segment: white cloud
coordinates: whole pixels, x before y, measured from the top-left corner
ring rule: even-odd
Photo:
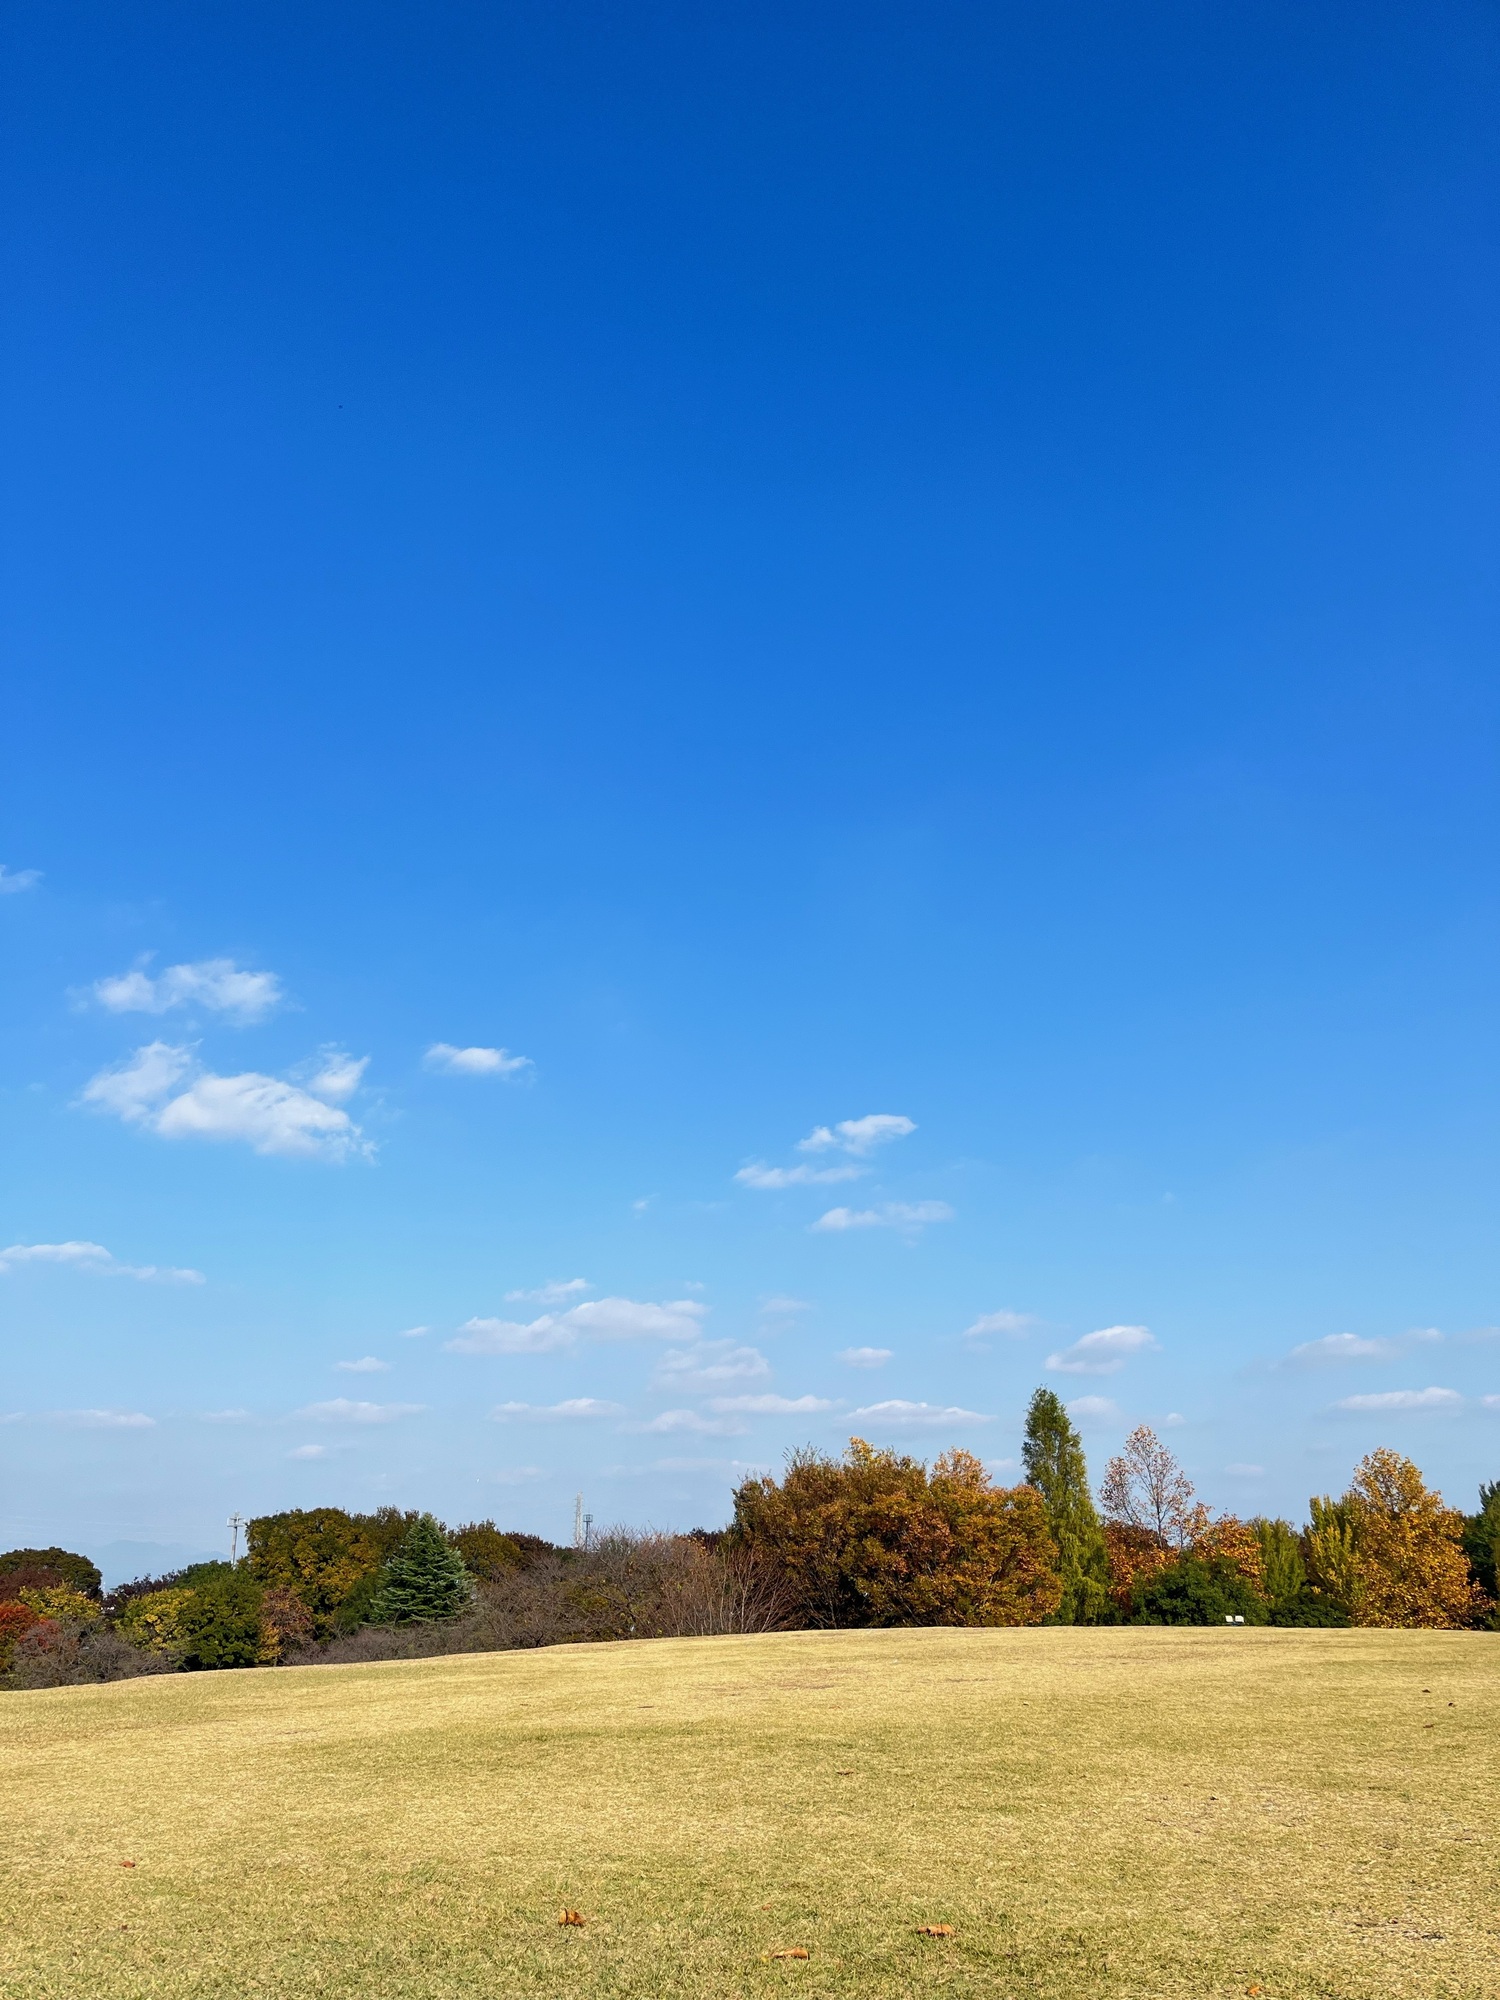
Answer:
[[[656,1378],[660,1384],[679,1392],[731,1381],[765,1379],[771,1372],[766,1358],[755,1347],[739,1345],[728,1339],[714,1342],[701,1342],[692,1348],[667,1350],[657,1365]]]
[[[1344,1411],[1359,1413],[1451,1410],[1461,1405],[1462,1397],[1456,1392],[1442,1387],[1430,1387],[1420,1390],[1400,1390],[1354,1395],[1339,1400],[1334,1407]]]
[[[842,1350],[837,1357],[845,1365],[856,1368],[869,1369],[882,1367],[892,1356],[893,1350],[870,1346],[857,1346]]]
[[[764,1316],[793,1316],[812,1309],[808,1302],[794,1296],[778,1294],[765,1299],[759,1309]]]
[[[0,895],[5,895],[21,893],[34,887],[42,878],[42,871],[34,869],[12,870],[0,863]]]
[[[867,1155],[879,1146],[908,1135],[916,1129],[914,1121],[904,1116],[888,1114],[871,1114],[860,1118],[841,1121],[834,1127],[820,1126],[798,1143],[797,1151],[816,1152],[838,1149],[860,1156]]]
[[[837,1207],[826,1212],[810,1227],[816,1232],[837,1232],[875,1228],[890,1228],[903,1231],[913,1231],[930,1224],[953,1219],[954,1210],[943,1201],[924,1201],[915,1203],[889,1202],[876,1209],[854,1210],[847,1207]]]
[[[290,1460],[316,1460],[329,1456],[329,1447],[319,1444],[304,1444],[288,1451],[284,1456]]]
[[[470,1353],[541,1353],[570,1347],[581,1338],[604,1340],[657,1339],[696,1340],[707,1308],[693,1299],[656,1303],[610,1297],[580,1303],[559,1314],[544,1313],[529,1323],[475,1317],[464,1323],[457,1337],[444,1344],[447,1351]]]
[[[846,1164],[820,1169],[807,1165],[788,1167],[772,1167],[755,1161],[736,1172],[734,1177],[737,1183],[759,1190],[778,1190],[793,1186],[844,1182],[861,1176],[866,1170],[856,1165]]]
[[[835,1406],[833,1402],[810,1395],[794,1398],[771,1394],[711,1398],[710,1407],[716,1411],[726,1413],[765,1414],[808,1414],[831,1411]]]
[[[1119,1420],[1121,1413],[1116,1403],[1110,1398],[1099,1395],[1084,1395],[1069,1401],[1066,1406],[1069,1415],[1085,1422],[1107,1422]]]
[[[1180,1413],[1174,1411],[1168,1413],[1160,1420],[1162,1427],[1167,1428],[1181,1427],[1187,1422],[1186,1418]]]
[[[1485,1409],[1494,1410],[1500,1410],[1500,1395],[1488,1394],[1481,1397],[1481,1404]]]
[[[369,1354],[356,1360],[335,1362],[334,1366],[337,1370],[357,1374],[369,1374],[390,1371],[392,1364]]]
[[[725,1417],[710,1418],[690,1409],[674,1409],[663,1412],[648,1422],[626,1426],[629,1430],[645,1434],[669,1434],[688,1433],[700,1435],[734,1436],[744,1434],[747,1428],[744,1424]]]
[[[460,1047],[443,1042],[430,1045],[424,1056],[424,1065],[431,1070],[447,1075],[513,1077],[533,1068],[532,1059],[511,1054],[506,1049],[480,1046]]]
[[[428,1325],[418,1325],[402,1331],[397,1337],[405,1339],[415,1339],[425,1337],[432,1331]]]
[[[205,1282],[203,1274],[191,1268],[136,1266],[120,1262],[104,1246],[84,1241],[70,1241],[58,1244],[14,1244],[0,1252],[0,1274],[20,1264],[33,1263],[57,1264],[104,1276],[121,1276],[149,1282],[200,1284]]]
[[[622,1414],[623,1406],[606,1400],[584,1397],[565,1400],[550,1406],[541,1406],[515,1401],[500,1404],[490,1413],[494,1421],[559,1422],[586,1420]]]
[[[279,979],[273,973],[244,971],[227,957],[171,966],[154,978],[140,966],[125,974],[99,980],[91,990],[96,1001],[112,1013],[137,1012],[160,1014],[195,1005],[224,1015],[237,1025],[250,1025],[266,1017],[285,998]]]
[[[405,1403],[383,1404],[338,1398],[308,1405],[294,1413],[298,1420],[366,1425],[386,1424],[421,1412],[425,1406]]]
[[[1292,1350],[1288,1358],[1293,1363],[1301,1365],[1366,1361],[1382,1361],[1395,1358],[1399,1351],[1394,1343],[1386,1340],[1363,1338],[1347,1331],[1300,1344]]]
[[[354,1058],[345,1052],[329,1047],[320,1052],[319,1057],[296,1073],[298,1078],[314,1096],[333,1102],[344,1103],[359,1087],[370,1058]]]
[[[852,1414],[854,1419],[876,1424],[883,1428],[923,1428],[992,1422],[991,1416],[955,1406],[936,1406],[925,1402],[891,1399],[857,1409]]]
[[[1037,1323],[1033,1316],[1006,1309],[1001,1309],[978,1317],[964,1332],[965,1339],[981,1339],[989,1335],[1000,1334],[1010,1337],[1023,1337]]]
[[[1265,1468],[1261,1465],[1250,1463],[1232,1463],[1223,1468],[1227,1476],[1250,1478],[1258,1478],[1264,1476]]]
[[[1119,1372],[1130,1358],[1140,1353],[1158,1350],[1159,1343],[1145,1326],[1116,1325],[1088,1334],[1067,1348],[1048,1357],[1046,1367],[1058,1372],[1081,1374],[1110,1374]]]
[[[81,1100],[117,1116],[128,1123],[144,1123],[152,1119],[159,1104],[193,1067],[193,1055],[188,1047],[168,1044],[159,1040],[138,1049],[133,1056],[112,1067],[100,1071],[84,1089]]]
[[[535,1288],[513,1290],[503,1294],[507,1302],[532,1302],[548,1306],[566,1303],[570,1299],[591,1289],[589,1282],[580,1277],[564,1281],[549,1281]]]
[[[216,1411],[207,1411],[199,1413],[199,1421],[218,1424],[244,1424],[252,1421],[251,1413],[242,1407]]]
[[[338,1161],[374,1152],[347,1113],[293,1084],[252,1071],[229,1077],[201,1070],[178,1095],[171,1094],[196,1066],[190,1049],[157,1041],[145,1046],[121,1064],[100,1071],[83,1090],[81,1101],[169,1139],[194,1137],[215,1141],[244,1141],[258,1154],[309,1157]]]

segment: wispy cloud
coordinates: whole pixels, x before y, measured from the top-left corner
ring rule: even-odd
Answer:
[[[428,1048],[423,1059],[427,1068],[441,1074],[464,1076],[516,1077],[535,1068],[530,1058],[514,1055],[504,1048],[477,1046],[461,1047],[439,1041]]]
[[[416,1339],[428,1336],[432,1329],[426,1325],[417,1325],[402,1331],[396,1336],[405,1339]]]
[[[1346,1412],[1363,1413],[1431,1412],[1457,1409],[1463,1400],[1459,1393],[1443,1387],[1429,1387],[1421,1390],[1409,1389],[1351,1395],[1337,1401],[1333,1407]]]
[[[870,1346],[854,1346],[841,1351],[836,1357],[847,1366],[863,1369],[881,1368],[892,1357],[893,1351],[887,1348]]]
[[[97,981],[91,990],[95,1002],[114,1013],[139,1012],[158,1015],[194,1006],[222,1015],[233,1024],[248,1026],[262,1020],[282,1003],[285,993],[275,973],[246,971],[229,958],[216,958],[170,966],[154,978],[141,964],[129,972]]]
[[[711,1398],[709,1407],[717,1412],[768,1415],[810,1414],[831,1411],[836,1407],[832,1401],[811,1395],[791,1398],[774,1394],[752,1394]]]
[[[1293,1348],[1287,1358],[1290,1363],[1302,1366],[1336,1363],[1386,1361],[1396,1358],[1400,1351],[1396,1343],[1389,1340],[1364,1338],[1348,1332],[1341,1332],[1303,1343]]]
[[[392,1363],[371,1355],[367,1355],[355,1360],[342,1360],[333,1364],[337,1370],[355,1374],[370,1374],[390,1371]]]
[[[956,1406],[938,1406],[922,1401],[891,1399],[857,1409],[852,1412],[853,1419],[886,1429],[928,1428],[989,1423],[993,1420],[991,1416]]]
[[[739,1345],[728,1339],[714,1342],[701,1342],[692,1348],[667,1350],[657,1365],[656,1378],[659,1384],[679,1393],[736,1380],[765,1379],[771,1371],[765,1356],[753,1346]]]
[[[623,1405],[598,1398],[583,1397],[569,1399],[547,1406],[518,1401],[510,1401],[497,1405],[491,1412],[492,1419],[499,1422],[518,1421],[541,1423],[584,1421],[623,1414]]]
[[[1116,1325],[1090,1333],[1063,1350],[1048,1357],[1046,1367],[1057,1372],[1080,1374],[1111,1374],[1119,1372],[1131,1358],[1139,1354],[1158,1350],[1160,1344],[1145,1326]]]
[[[549,1281],[535,1288],[508,1291],[504,1295],[506,1302],[529,1302],[550,1306],[563,1304],[592,1288],[581,1276],[570,1280]]]
[[[7,1423],[43,1423],[72,1429],[123,1430],[143,1430],[155,1427],[155,1419],[145,1413],[107,1408],[83,1408],[58,1410],[37,1413],[11,1412],[0,1420]]]
[[[964,1339],[982,1339],[988,1336],[1001,1335],[1012,1338],[1023,1337],[1038,1323],[1033,1316],[1008,1309],[1001,1309],[980,1316],[964,1330]]]
[[[103,1246],[88,1241],[69,1241],[56,1244],[14,1244],[0,1252],[0,1274],[20,1265],[48,1264],[74,1268],[94,1275],[126,1277],[142,1281],[197,1285],[205,1282],[202,1272],[189,1268],[132,1265],[118,1260]]]
[[[683,1434],[728,1436],[743,1435],[747,1428],[744,1424],[729,1417],[709,1417],[690,1409],[671,1409],[663,1412],[649,1421],[625,1426],[630,1431],[645,1434]]]
[[[813,1231],[829,1233],[884,1228],[913,1233],[931,1224],[952,1220],[954,1211],[946,1202],[932,1200],[917,1202],[888,1202],[876,1208],[857,1210],[846,1207],[837,1207],[826,1212],[810,1226]]]
[[[22,893],[36,886],[42,878],[42,871],[35,869],[13,870],[0,863],[0,895],[9,895]]]
[[[1069,1415],[1083,1422],[1113,1422],[1119,1420],[1121,1413],[1117,1404],[1110,1398],[1100,1395],[1085,1395],[1070,1400],[1066,1406]]]
[[[291,1448],[284,1456],[289,1460],[304,1461],[323,1459],[329,1455],[329,1449],[326,1445],[310,1443]]]
[[[804,1164],[788,1167],[772,1167],[759,1162],[753,1162],[738,1170],[734,1177],[737,1183],[758,1190],[778,1190],[794,1186],[845,1182],[860,1177],[867,1169],[851,1164],[837,1165],[820,1169]]]
[[[798,1143],[796,1150],[815,1153],[831,1150],[842,1150],[857,1156],[866,1156],[882,1145],[908,1135],[917,1129],[914,1121],[905,1116],[889,1114],[871,1114],[860,1118],[840,1121],[834,1126],[820,1126]]]
[[[763,1300],[760,1309],[762,1315],[768,1317],[791,1317],[811,1310],[808,1302],[797,1297],[783,1294],[775,1294]]]
[[[293,1414],[298,1420],[341,1424],[378,1425],[390,1423],[421,1412],[425,1406],[405,1403],[379,1404],[371,1402],[338,1398],[308,1405]]]
[[[196,1138],[221,1142],[244,1142],[259,1154],[315,1158],[336,1162],[374,1152],[345,1111],[293,1083],[254,1072],[225,1076],[198,1068],[191,1048],[157,1041],[140,1048],[124,1062],[100,1071],[80,1093],[83,1104],[168,1139]]]
[[[544,1313],[530,1323],[478,1317],[466,1321],[455,1338],[444,1343],[446,1350],[463,1353],[540,1353],[569,1348],[581,1339],[613,1341],[640,1339],[695,1340],[707,1308],[697,1301],[641,1302],[615,1297],[580,1303],[559,1314]]]

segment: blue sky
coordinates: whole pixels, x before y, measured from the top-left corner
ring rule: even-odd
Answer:
[[[1379,1441],[1408,1449],[1457,1502],[1500,1469],[1500,1291],[1496,1254],[1498,27],[1480,5],[888,5],[110,8],[48,1],[8,16],[2,134],[5,727],[1,739],[0,1542],[219,1544],[229,1512],[392,1501],[567,1535],[578,1489],[598,1519],[718,1523],[743,1472],[854,1431],[925,1454],[961,1442],[1006,1469],[1038,1381],[1074,1400],[1096,1473],[1133,1421],[1162,1425],[1213,1505],[1299,1513]]]

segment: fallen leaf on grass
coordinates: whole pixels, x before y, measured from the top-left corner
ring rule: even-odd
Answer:
[[[763,1911],[770,1911],[773,1907],[773,1903],[767,1902],[760,1906]]]
[[[811,1957],[809,1951],[802,1947],[793,1947],[772,1952],[767,1956],[772,1960],[807,1960]]]
[[[950,1924],[939,1923],[925,1925],[917,1927],[917,1935],[937,1938],[949,1938],[955,1936],[955,1927]]]
[[[570,1909],[564,1909],[559,1916],[558,1922],[560,1926],[582,1927],[585,1921],[584,1917],[578,1911]]]
[[[133,1859],[125,1859],[120,1862],[121,1868],[134,1869],[137,1864]]]
[[[1263,1992],[1263,1987],[1258,1983],[1253,1983],[1246,1990],[1247,2000],[1255,2000],[1255,1996],[1260,1996]]]

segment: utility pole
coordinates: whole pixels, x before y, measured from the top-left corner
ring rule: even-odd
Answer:
[[[594,1518],[591,1512],[585,1512],[583,1519],[583,1547],[585,1552],[589,1551],[591,1544],[591,1532]]]
[[[227,1523],[232,1529],[232,1562],[238,1561],[238,1542],[240,1531],[247,1525],[237,1511],[229,1519]]]
[[[576,1497],[573,1541],[575,1548],[582,1548],[584,1544],[584,1516],[583,1497],[581,1491]]]

